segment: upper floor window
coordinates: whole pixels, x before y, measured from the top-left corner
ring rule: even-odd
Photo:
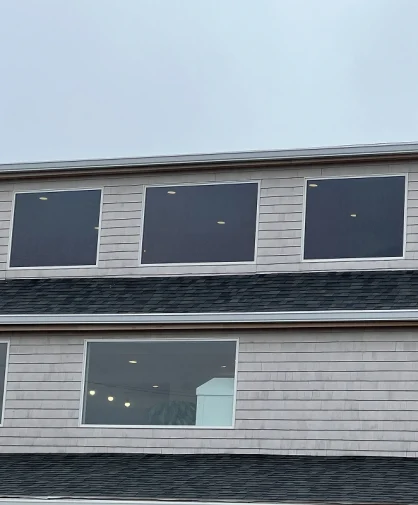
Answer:
[[[16,193],[15,198],[12,235],[10,258],[10,267],[50,267],[93,266],[97,264],[98,241],[101,201],[101,190],[75,190]]]
[[[359,177],[307,180],[305,219],[304,260],[324,260],[380,258],[398,258],[404,255],[405,200],[406,176],[381,176],[377,177]]]
[[[0,342],[0,422],[2,425],[3,421],[3,410],[5,398],[4,397],[5,392],[6,374],[8,344],[5,342]]]
[[[237,342],[232,340],[193,341],[188,340],[121,341],[88,341],[84,394],[83,424],[90,425],[157,426],[190,426],[229,427],[233,426],[236,379],[236,352]]]
[[[220,184],[194,185],[165,187],[147,187],[146,193],[141,262],[143,264],[192,263],[237,262],[254,262],[257,218],[258,192],[258,183]]]

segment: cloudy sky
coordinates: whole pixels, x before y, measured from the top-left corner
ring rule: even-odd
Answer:
[[[0,0],[0,162],[30,161],[304,147],[362,143],[412,141],[418,140],[418,0]]]

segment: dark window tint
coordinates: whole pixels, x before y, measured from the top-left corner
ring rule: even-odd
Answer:
[[[88,342],[88,349],[83,424],[118,425],[166,425],[231,426],[233,422],[233,413],[235,382],[235,364],[236,342],[230,341],[160,341],[156,342]]]
[[[16,194],[10,263],[11,267],[73,266],[96,265],[101,195],[101,190],[84,190],[82,191],[63,191],[36,193],[26,193]]]
[[[258,186],[255,182],[246,184],[229,184],[148,188],[146,192],[146,199],[142,251],[142,264],[175,263],[235,262],[254,260]]]
[[[308,180],[307,187],[304,258],[309,259],[403,257],[405,179],[404,175],[395,177],[375,177],[320,180]]]
[[[3,422],[2,415],[2,409],[4,400],[4,392],[6,376],[5,377],[7,358],[7,343],[0,343],[0,422]]]

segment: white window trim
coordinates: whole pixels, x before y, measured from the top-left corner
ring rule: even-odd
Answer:
[[[139,264],[140,268],[161,267],[171,267],[210,266],[214,267],[219,266],[244,265],[254,265],[257,263],[258,255],[258,245],[259,223],[260,207],[261,185],[261,180],[229,181],[217,181],[197,183],[180,183],[166,184],[144,185],[144,195],[141,212],[141,223],[139,257]],[[256,225],[254,237],[254,259],[250,261],[224,262],[203,262],[181,263],[149,263],[143,264],[142,259],[144,227],[147,190],[149,188],[171,188],[189,186],[206,186],[210,185],[214,186],[227,185],[230,184],[257,184],[257,198],[256,221]]]
[[[80,402],[78,423],[79,427],[95,429],[96,428],[111,428],[134,429],[151,429],[155,430],[162,429],[204,430],[231,430],[235,429],[236,419],[237,388],[238,378],[239,338],[198,338],[164,338],[142,339],[138,338],[132,339],[126,339],[115,338],[111,339],[95,338],[85,339],[84,342],[82,371],[81,388]],[[98,343],[102,342],[104,343],[109,342],[113,343],[118,342],[189,342],[227,342],[235,342],[235,359],[234,382],[232,421],[230,426],[207,426],[185,425],[135,425],[93,424],[87,424],[83,422],[83,418],[85,403],[85,395],[87,372],[87,351],[88,343],[93,342]]]
[[[303,201],[302,222],[302,231],[301,246],[300,261],[304,263],[343,263],[364,261],[362,262],[373,261],[385,261],[402,260],[406,259],[407,229],[408,194],[409,184],[409,180],[408,173],[401,173],[397,174],[392,173],[388,174],[355,175],[341,176],[331,176],[309,177],[304,177]],[[307,189],[308,181],[327,180],[366,179],[364,178],[387,178],[389,177],[404,177],[404,212],[403,235],[403,252],[402,256],[388,257],[357,257],[353,258],[349,257],[324,259],[305,259],[304,255],[305,249],[306,216],[307,204]]]
[[[71,188],[43,189],[18,191],[14,191],[13,195],[11,215],[8,244],[7,263],[7,269],[12,271],[43,270],[72,269],[89,268],[97,268],[99,264],[99,258],[102,222],[103,196],[104,192],[103,187],[84,187],[82,188]],[[21,194],[57,193],[58,192],[73,192],[76,191],[100,191],[99,225],[97,240],[96,261],[94,265],[73,265],[51,266],[40,266],[18,267],[14,267],[10,266],[12,244],[14,227],[14,220],[16,200],[16,195]]]

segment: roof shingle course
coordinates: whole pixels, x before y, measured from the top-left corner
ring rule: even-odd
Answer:
[[[218,454],[204,455],[107,454],[0,454],[0,496],[17,497],[29,496],[34,497],[55,496],[151,500],[226,501],[293,503],[311,503],[315,502],[364,504],[368,503],[395,504],[417,503],[418,499],[418,458],[368,457],[326,457]]]
[[[89,278],[19,279],[0,281],[0,314],[48,314],[153,313],[234,312],[289,312],[298,311],[412,309],[418,309],[418,271],[364,271],[360,272],[339,272],[299,273],[174,277],[111,278],[107,277]]]

